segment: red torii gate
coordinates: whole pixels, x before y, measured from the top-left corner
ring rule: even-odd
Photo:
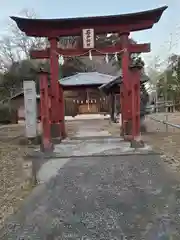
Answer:
[[[130,32],[148,29],[152,28],[154,24],[160,20],[162,14],[166,10],[167,6],[147,11],[128,14],[107,16],[78,18],[60,19],[31,19],[15,17],[11,17],[16,23],[20,30],[24,32],[27,36],[40,37],[47,37],[51,46],[48,49],[31,52],[31,57],[41,59],[47,58],[50,59],[50,68],[51,82],[50,87],[51,105],[52,107],[50,116],[51,120],[51,126],[56,135],[56,137],[65,135],[64,112],[63,91],[58,81],[59,75],[59,66],[58,61],[59,55],[65,56],[75,56],[89,54],[90,52],[94,55],[111,54],[121,53],[122,57],[123,89],[123,94],[121,91],[121,105],[126,107],[122,107],[122,125],[124,129],[130,115],[133,127],[132,132],[133,138],[139,134],[140,129],[139,122],[135,123],[136,116],[139,115],[139,92],[138,87],[139,77],[137,71],[131,71],[129,67],[130,63],[130,54],[133,53],[150,52],[150,44],[130,44],[129,37]],[[95,34],[112,33],[119,33],[121,41],[120,44],[102,49],[96,49],[95,47],[84,49],[83,47],[75,49],[62,49],[58,48],[58,38],[65,36],[81,36],[83,29],[89,30],[93,30]],[[133,78],[133,82],[129,80]],[[134,105],[135,99],[137,103]],[[44,80],[44,73],[42,77]]]

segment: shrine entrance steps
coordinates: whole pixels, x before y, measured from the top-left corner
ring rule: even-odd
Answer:
[[[71,124],[76,128],[76,132],[69,138],[62,140],[60,144],[54,144],[54,151],[50,153],[42,153],[39,148],[30,158],[32,159],[35,179],[39,182],[44,182],[55,174],[56,175],[58,169],[67,162],[71,159],[76,158],[97,157],[120,156],[126,155],[145,154],[153,154],[152,150],[150,146],[146,146],[138,149],[132,148],[130,142],[124,141],[124,139],[119,136],[112,136],[106,127],[109,120],[98,119],[82,120],[75,121]]]

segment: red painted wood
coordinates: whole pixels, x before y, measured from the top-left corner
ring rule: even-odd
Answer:
[[[51,81],[50,85],[51,91],[51,100],[53,108],[52,111],[52,115],[51,117],[52,123],[56,123],[59,121],[58,112],[57,110],[59,105],[59,85],[58,81],[59,75],[59,70],[58,57],[56,53],[57,47],[57,39],[55,38],[49,40],[50,44],[50,49],[49,53],[50,61],[50,77]]]
[[[136,128],[135,132],[136,130],[136,136],[139,136],[140,134],[140,71],[138,68],[134,74],[136,86],[135,87],[135,96],[136,100],[135,98],[136,106],[136,125],[135,130]]]
[[[129,61],[130,57],[129,46],[129,38],[128,40],[129,33],[126,33],[122,35],[121,36],[122,49],[124,49],[126,50],[122,52],[122,63],[121,61],[123,80],[122,78],[124,85],[125,89],[128,90],[129,88],[129,67],[130,63]]]
[[[59,125],[59,137],[65,138],[66,136],[64,118],[64,107],[63,90],[62,86],[59,83],[59,66],[58,59],[59,57],[57,53],[57,38],[51,38],[53,39],[49,39],[50,45],[49,55],[50,57],[50,63],[51,85],[50,84],[51,91],[51,101],[52,105],[51,112],[51,118],[52,124],[56,124]]]
[[[48,85],[48,74],[43,72],[41,72],[40,75],[40,102],[41,114],[42,132],[42,141],[43,149],[46,151],[52,150],[51,134],[50,125],[50,121],[49,106],[48,108],[49,102]]]
[[[113,54],[117,52],[119,52],[124,49],[123,48],[120,44],[119,46],[112,46],[100,49],[95,50],[91,49],[89,50],[92,50],[92,55],[97,56],[103,55],[103,53],[106,54],[106,53]],[[64,56],[75,56],[84,54],[88,56],[88,54],[89,54],[87,49],[61,49],[57,48],[57,53]],[[150,43],[146,43],[144,44],[129,44],[128,47],[130,53],[135,53],[150,52]],[[45,59],[49,58],[50,54],[50,48],[49,48],[45,50],[33,50],[30,52],[31,58]]]
[[[123,89],[123,85],[122,83],[120,90],[120,99],[121,113],[121,133],[125,134],[124,133],[124,106],[125,108],[124,103],[124,94],[122,93],[124,93]]]
[[[132,140],[140,135],[140,69],[135,68],[131,70],[130,69],[131,83],[131,91],[132,95],[131,99],[132,107]]]
[[[61,134],[61,136],[63,139],[66,138],[67,134],[66,136],[65,121],[65,115],[64,102],[63,89],[61,85],[59,83],[59,106],[58,111],[59,115],[59,119]]]
[[[116,32],[122,31],[120,32],[122,33],[126,32],[124,30],[132,31],[143,30],[146,23],[146,30],[148,27],[152,27],[153,24],[158,22],[163,12],[167,9],[167,5],[163,7],[154,9],[148,11],[138,12],[126,14],[107,16],[87,17],[76,18],[62,19],[31,19],[27,18],[11,17],[16,23],[21,30],[27,34],[30,29],[37,36],[51,36],[53,35],[38,35],[41,34],[45,34],[45,32],[51,34],[53,29],[54,30],[58,29],[57,35],[52,36],[55,37],[62,35],[63,32],[71,36],[76,28],[76,32],[83,28],[90,28],[99,29],[100,33],[103,31],[107,32],[107,30],[112,33],[112,27],[116,28]],[[147,21],[151,23],[151,26],[147,25]]]
[[[51,38],[62,36],[60,37],[67,36],[77,36],[82,34],[82,29],[84,28],[88,28],[83,25],[84,24],[77,26],[79,27],[67,28],[60,28],[57,24],[57,28],[44,26],[38,28],[35,24],[30,27],[26,27],[26,29],[22,30],[25,32],[27,36],[40,37],[53,37]],[[102,24],[95,24],[97,25],[91,24],[88,27],[89,28],[93,28],[96,34],[100,34],[107,33],[107,28],[109,33],[110,32],[115,33],[120,32],[118,33],[130,32],[148,29],[151,29],[155,23],[154,20],[150,20],[146,19],[146,20],[140,22],[132,23],[128,23],[120,24],[115,22],[112,24],[107,24],[102,26]]]
[[[153,27],[153,21],[145,20],[144,22],[133,24],[128,24],[130,25],[124,24],[118,24],[110,25],[108,24],[104,26],[100,25],[94,26],[95,25],[90,25],[89,28],[93,28],[95,32],[95,34],[107,34],[107,28],[109,32],[115,33],[119,32],[120,33],[137,31],[141,30],[150,29]],[[47,34],[51,34],[53,36],[77,36],[82,34],[82,26],[79,26],[81,27],[70,29],[54,29],[50,32],[47,32]]]
[[[135,89],[136,87],[136,80],[137,80],[135,76],[134,77],[134,72],[133,74],[131,70],[131,82],[132,80],[131,87],[131,101],[132,107],[131,111],[132,117],[132,136],[133,140],[135,138],[137,129],[135,128],[137,127],[136,124],[137,126],[136,122],[137,106],[137,98],[136,94],[137,94]]]
[[[129,71],[129,66],[130,62],[129,61],[130,57],[129,48],[129,41],[128,36],[129,38],[129,33],[124,33],[126,34],[121,35],[121,38],[122,48],[126,50],[122,53],[122,59],[121,63],[122,67],[122,71],[123,79],[122,77],[123,85],[123,110],[121,114],[122,114],[123,124],[122,123],[124,135],[125,134],[127,134],[127,129],[126,131],[128,120],[129,122],[129,114],[131,110],[131,98],[128,94],[130,90]],[[121,88],[120,91],[121,93]]]

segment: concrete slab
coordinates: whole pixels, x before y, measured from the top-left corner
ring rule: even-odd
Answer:
[[[38,169],[37,167],[37,179],[38,183],[47,182],[50,178],[55,176],[61,167],[73,157],[83,157],[95,155],[102,154],[106,155],[110,153],[113,155],[121,153],[128,153],[134,151],[132,150],[134,149],[130,148],[129,143],[127,143],[118,139],[109,138],[107,139],[95,139],[93,142],[92,139],[88,140],[75,141],[71,140],[67,141],[67,139],[65,144],[63,143],[56,145],[54,150],[53,155],[54,156],[50,155],[48,160],[46,161],[42,161],[42,163]]]
[[[116,150],[120,153],[127,153],[127,154],[132,152],[139,151],[137,152],[143,151],[143,152],[152,150],[150,146],[146,146],[143,148],[139,149],[131,148],[129,142],[121,141],[119,139],[115,138],[110,138],[107,140],[93,140],[95,141],[89,140],[85,140],[78,143],[72,143],[72,145],[70,140],[68,144],[62,144],[64,143],[55,146],[54,153],[57,154],[68,157],[79,156],[86,156],[94,154],[101,153],[105,151]],[[115,155],[115,151],[114,152]]]
[[[45,155],[36,155],[37,159],[34,157],[33,164],[33,168],[37,175],[37,181],[41,183],[49,180],[50,178],[55,176],[60,168],[63,167],[66,162],[75,157],[79,157],[98,156],[102,155],[106,156],[110,155],[114,156],[118,155],[131,154],[141,154],[152,152],[152,149],[148,146],[144,146],[146,147],[140,149],[136,149],[131,147],[129,142],[125,142],[122,138],[118,137],[113,137],[109,135],[108,131],[102,130],[101,125],[101,121],[87,121],[81,123],[79,129],[77,133],[74,137],[74,139],[67,139],[63,140],[60,144],[56,144],[54,148],[53,154]],[[41,151],[38,148],[37,153]],[[43,159],[46,158],[46,160]]]
[[[70,121],[79,120],[83,120],[98,119],[109,119],[110,117],[110,115],[106,114],[108,115],[100,114],[82,114],[78,115],[74,116],[76,117],[66,116],[65,115],[65,120]]]
[[[43,164],[37,173],[37,180],[39,184],[47,182],[53,177],[57,176],[59,171],[64,165],[65,164],[71,159],[69,158],[64,158],[66,159],[61,158],[60,160],[56,158],[57,159],[51,159],[47,162]]]
[[[86,140],[76,141],[71,141],[70,139],[68,143],[67,139],[65,144],[63,143],[56,145],[54,151],[53,155],[51,155],[44,161],[42,156],[39,166],[37,165],[36,161],[39,161],[39,159],[34,159],[33,164],[36,164],[36,178],[38,183],[43,183],[49,181],[53,177],[57,175],[59,170],[67,163],[70,159],[78,157],[86,157],[95,156],[93,157],[102,156],[115,156],[140,154],[145,154],[152,153],[152,150],[150,146],[145,146],[144,148],[136,149],[130,147],[130,143],[119,140],[121,139],[115,138],[111,138],[103,139]]]
[[[84,129],[78,132],[77,133],[75,137],[92,137],[92,138],[97,136],[97,132],[92,130],[87,131],[87,129]],[[109,132],[107,131],[100,131],[98,135],[99,136],[110,136]]]
[[[139,149],[131,147],[129,142],[125,142],[120,138],[109,137],[107,138],[101,138],[87,139],[81,138],[77,140],[65,139],[67,140],[63,141],[59,144],[55,145],[53,154],[49,155],[51,157],[56,157],[63,158],[79,156],[88,156],[96,154],[100,154],[108,151],[113,152],[111,153],[115,155],[120,154],[124,154],[124,153],[128,154],[145,153],[152,152],[152,150],[151,146],[146,145],[142,148]],[[36,150],[37,153],[41,151],[38,147]]]

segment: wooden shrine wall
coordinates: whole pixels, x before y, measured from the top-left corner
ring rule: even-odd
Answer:
[[[99,90],[95,89],[88,89],[88,94],[86,90],[79,91],[72,91],[64,92],[65,100],[65,115],[68,116],[74,116],[78,114],[88,114],[105,113],[109,113],[110,104],[109,97],[102,94]]]

